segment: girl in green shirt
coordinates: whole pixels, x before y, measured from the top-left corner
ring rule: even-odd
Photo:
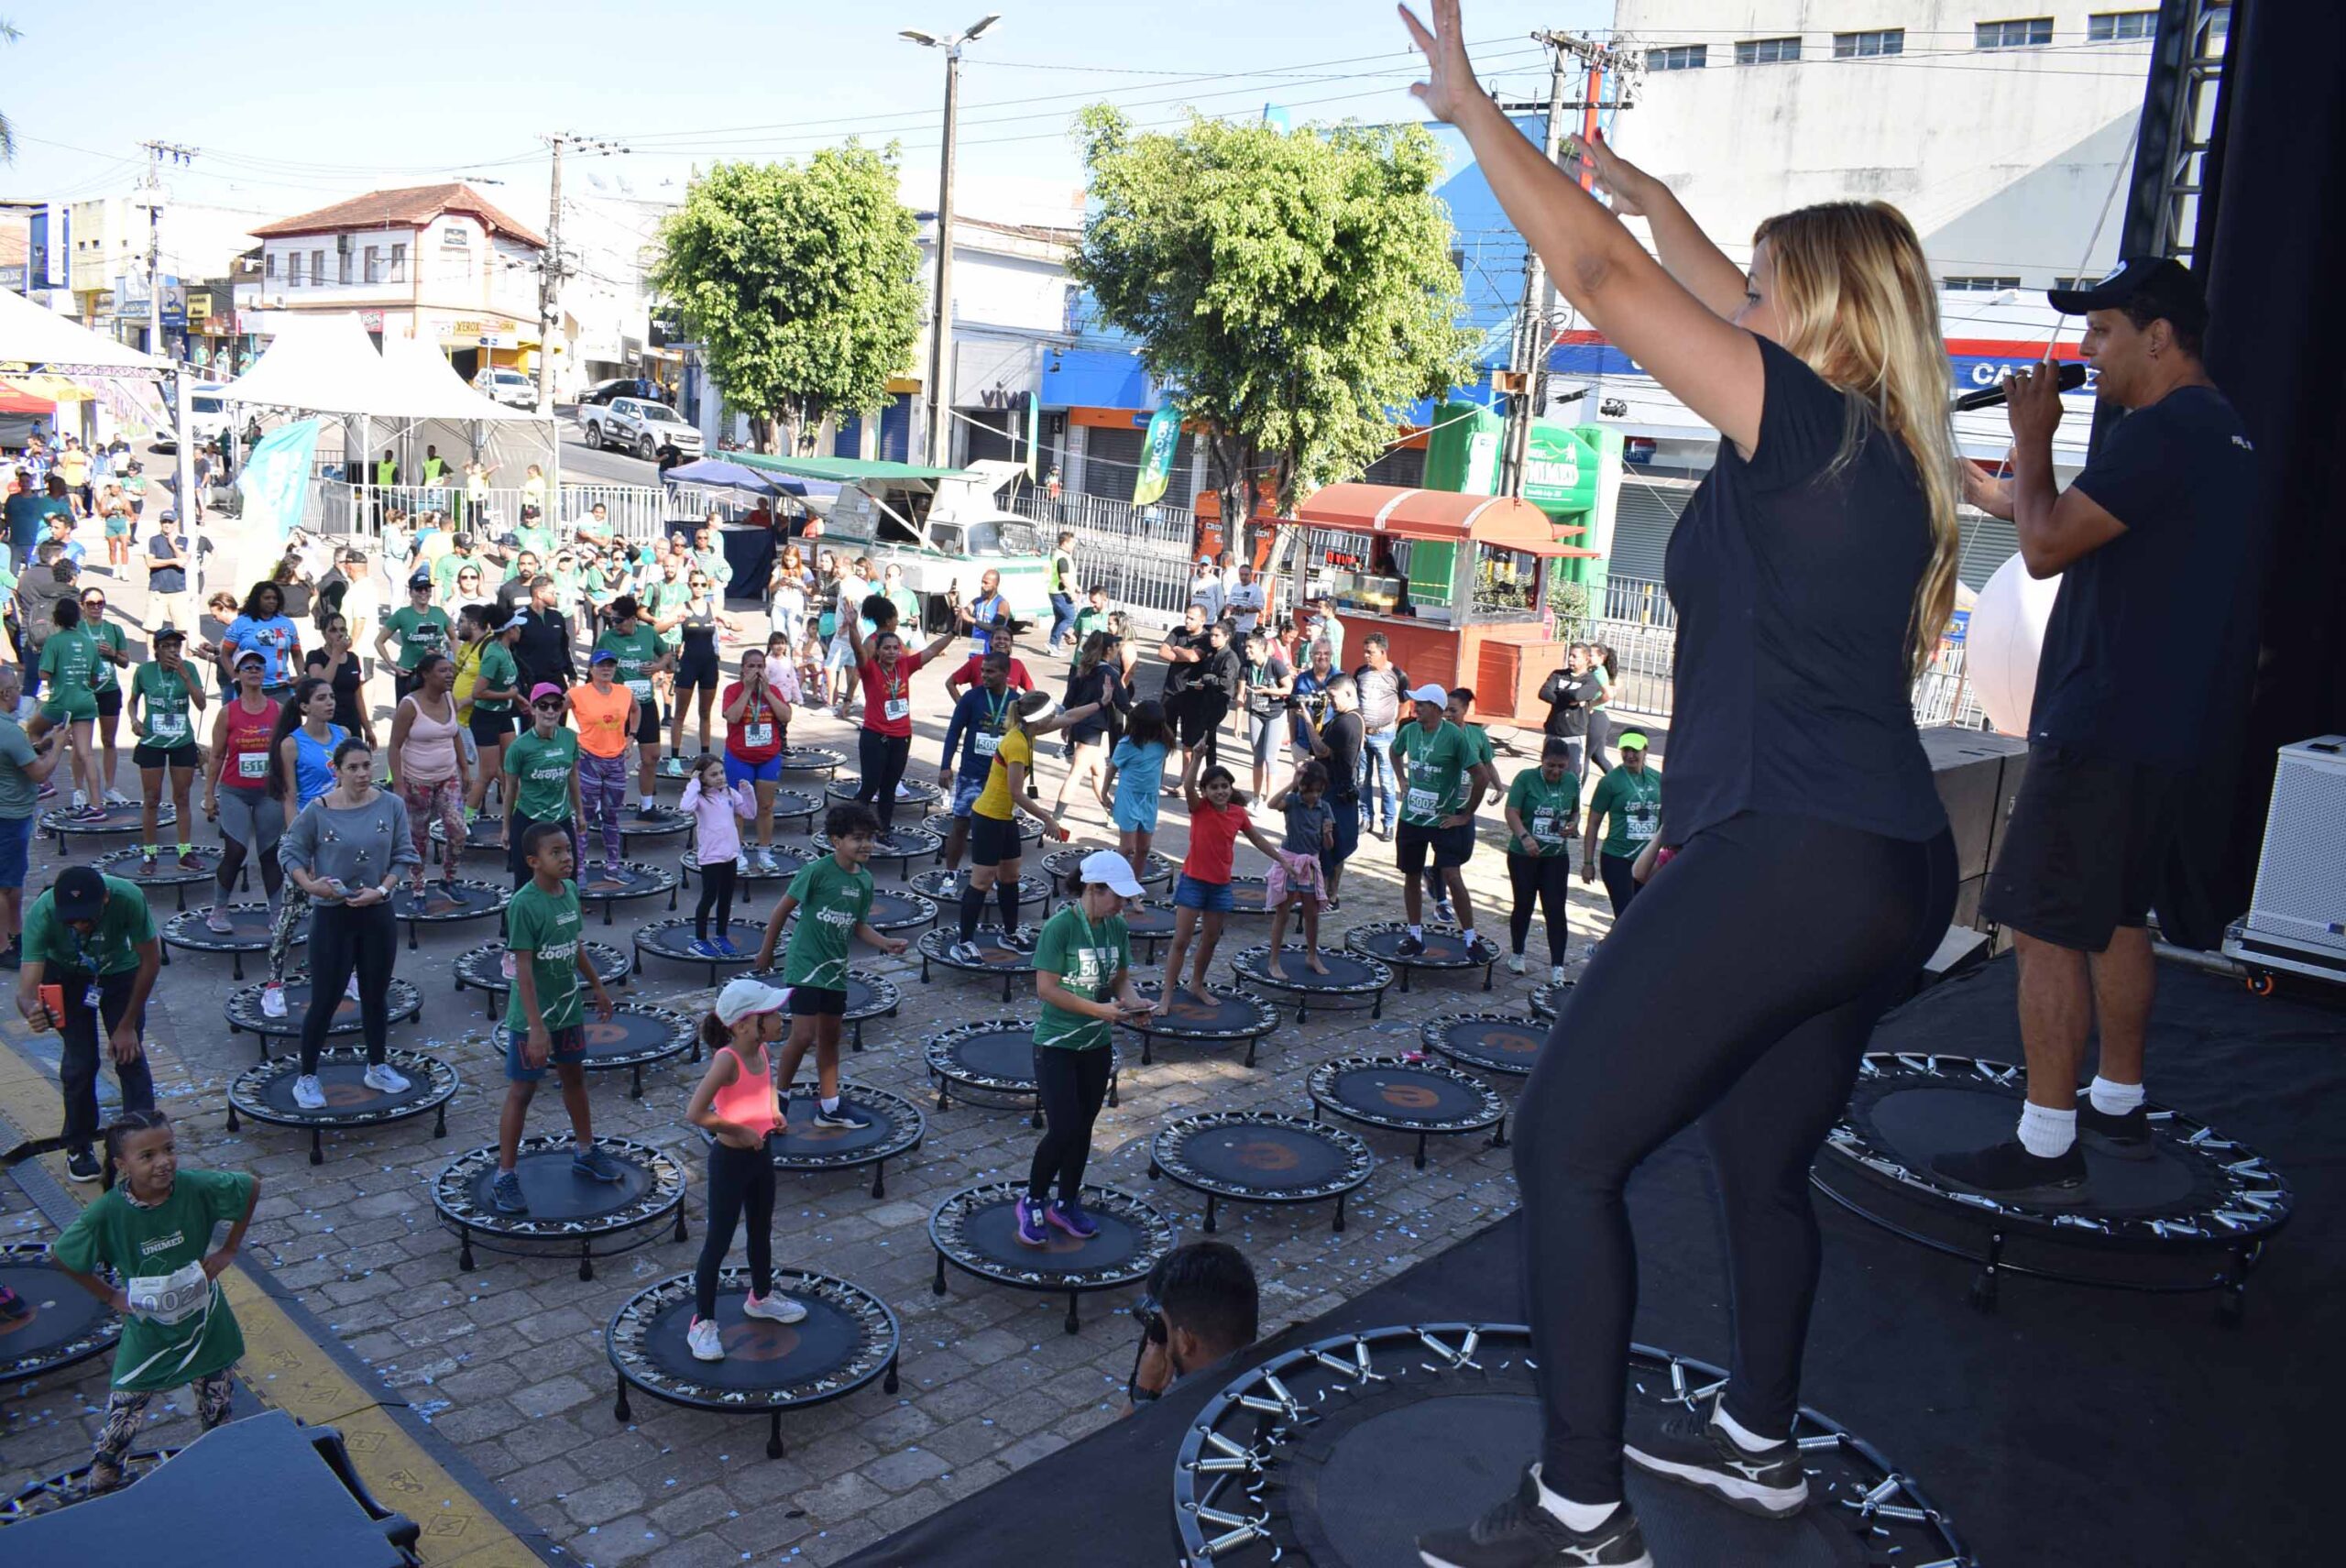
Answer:
[[[1514,896],[1509,920],[1511,943],[1507,967],[1513,975],[1526,972],[1525,951],[1535,902],[1540,906],[1546,928],[1552,981],[1562,983],[1567,947],[1571,861],[1567,852],[1577,826],[1580,783],[1571,771],[1572,748],[1565,737],[1551,737],[1545,741],[1539,768],[1517,773],[1505,798],[1505,815],[1508,831],[1507,861]]]
[[[95,766],[102,779],[104,804],[126,807],[132,803],[115,789],[117,771],[116,724],[124,705],[118,669],[130,667],[123,626],[105,618],[107,601],[103,590],[93,587],[81,592],[83,630],[93,639],[94,655],[92,686],[97,703]]]
[[[42,705],[26,727],[27,737],[37,743],[52,727],[66,726],[74,790],[69,815],[81,821],[103,818],[105,807],[96,799],[101,787],[93,751],[93,727],[99,708],[93,684],[99,661],[96,643],[82,624],[82,611],[77,599],[60,599],[52,609],[54,630],[43,644],[38,668],[45,685]]]

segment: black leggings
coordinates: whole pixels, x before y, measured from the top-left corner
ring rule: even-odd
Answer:
[[[1617,923],[1640,888],[1633,876],[1636,856],[1617,856],[1601,850],[1598,857],[1600,876],[1608,896]]]
[[[1551,966],[1565,962],[1568,935],[1567,906],[1573,868],[1570,855],[1531,856],[1510,852],[1506,858],[1514,896],[1509,920],[1512,952],[1522,954],[1528,940],[1535,901],[1539,904],[1545,924]]]
[[[1112,1047],[1077,1049],[1038,1046],[1034,1052],[1041,1107],[1047,1124],[1030,1168],[1029,1196],[1037,1202],[1044,1201],[1055,1176],[1062,1201],[1079,1202],[1095,1120],[1104,1100],[1113,1056]]]
[[[910,737],[887,736],[866,727],[859,732],[861,780],[856,800],[872,805],[883,836],[891,830],[897,799],[896,787],[903,778],[909,760]]]
[[[1902,995],[1947,928],[1955,899],[1952,838],[1902,841],[1806,817],[1747,812],[1700,832],[1647,885],[1573,991],[1518,1102],[1515,1166],[1525,1211],[1523,1275],[1545,1419],[1541,1479],[1575,1503],[1600,1504],[1620,1499],[1626,1360],[1637,1303],[1637,1264],[1622,1190],[1639,1162],[1687,1125],[1701,1126],[1727,1233],[1734,1346],[1725,1409],[1743,1426],[1768,1438],[1788,1433],[1797,1407],[1803,1349],[1821,1261],[1806,1174],[1826,1131],[1846,1104],[1860,1056],[1879,1016]],[[1799,921],[1769,917],[1785,908],[1803,912]]]
[[[314,1075],[321,1048],[352,973],[357,976],[362,1029],[369,1064],[380,1064],[385,1058],[389,1020],[388,995],[398,945],[397,921],[391,905],[387,900],[357,910],[337,903],[312,903],[309,945],[311,999],[300,1042],[301,1072]]]
[[[709,916],[713,906],[716,910],[718,928],[721,936],[729,932],[739,862],[732,859],[712,863],[703,862],[697,868],[702,883],[695,915],[696,938],[706,940],[708,935]]]
[[[710,1146],[703,1245],[695,1273],[696,1317],[706,1320],[714,1318],[718,1277],[732,1244],[735,1231],[746,1214],[748,1229],[746,1245],[754,1293],[762,1298],[773,1292],[772,1230],[776,1185],[774,1168],[763,1145],[747,1151],[718,1143]]]

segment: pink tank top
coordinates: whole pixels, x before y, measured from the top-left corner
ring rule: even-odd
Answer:
[[[456,746],[460,727],[455,717],[454,697],[449,698],[449,717],[444,720],[432,718],[419,700],[411,699],[415,712],[400,756],[395,762],[397,776],[401,783],[437,784],[455,778],[457,773]]]
[[[742,1126],[762,1136],[775,1127],[774,1095],[766,1054],[762,1045],[753,1062],[730,1045],[721,1048],[734,1055],[738,1071],[733,1081],[717,1090],[712,1107],[719,1118]]]

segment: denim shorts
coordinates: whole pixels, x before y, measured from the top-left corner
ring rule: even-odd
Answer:
[[[576,1065],[583,1062],[586,1056],[586,1043],[583,1025],[551,1031],[552,1045],[546,1066],[532,1068],[527,1065],[523,1053],[528,1033],[525,1029],[509,1029],[506,1075],[510,1081],[534,1082],[543,1079],[547,1066]]]
[[[1177,878],[1173,898],[1175,906],[1204,912],[1231,913],[1237,907],[1234,894],[1229,882],[1216,883],[1200,881],[1182,872]]]
[[[738,786],[745,783],[766,782],[778,782],[782,776],[782,766],[779,755],[756,763],[746,762],[727,751],[722,758],[729,786]]]
[[[28,870],[28,846],[37,824],[36,817],[0,817],[0,888],[21,889],[25,884]]]
[[[972,781],[956,775],[949,814],[956,817],[968,818],[972,815],[975,803],[983,793],[987,779],[983,774]]]

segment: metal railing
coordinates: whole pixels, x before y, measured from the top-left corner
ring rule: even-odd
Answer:
[[[1024,491],[1014,497],[1009,509],[1041,524],[1047,549],[1056,546],[1056,532],[1062,528],[1075,533],[1077,574],[1082,587],[1104,586],[1113,602],[1135,619],[1148,624],[1170,625],[1178,622],[1188,603],[1196,535],[1195,516],[1186,509],[1166,507],[1135,508],[1102,498],[1069,495],[1054,500],[1038,493]]]
[[[1674,628],[1676,613],[1661,581],[1622,576],[1608,576],[1597,602],[1591,604],[1591,620]]]
[[[525,493],[519,487],[492,487],[476,507],[460,485],[352,485],[335,477],[313,479],[310,513],[320,534],[378,536],[386,512],[399,510],[414,519],[437,510],[457,528],[479,531],[500,537],[519,524]],[[554,521],[568,526],[590,515],[592,506],[601,502],[617,536],[646,542],[661,534],[665,519],[705,516],[708,502],[698,494],[672,496],[653,487],[597,483],[563,485]]]

